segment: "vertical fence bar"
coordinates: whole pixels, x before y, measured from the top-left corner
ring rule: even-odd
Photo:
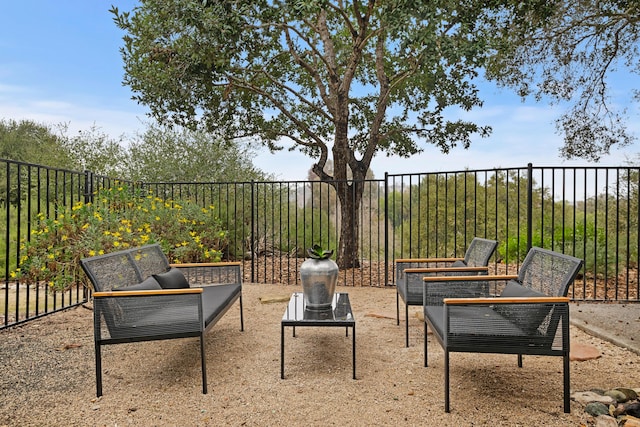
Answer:
[[[527,166],[527,251],[531,249],[532,245],[533,221],[532,217],[533,215],[533,166],[531,162]]]

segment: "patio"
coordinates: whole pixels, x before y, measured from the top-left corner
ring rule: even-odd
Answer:
[[[300,287],[246,283],[243,287],[246,331],[238,332],[238,310],[231,310],[207,336],[209,394],[203,395],[199,384],[200,370],[196,338],[105,347],[104,397],[95,399],[95,389],[92,314],[88,308],[79,307],[0,332],[0,364],[4,367],[0,380],[0,425],[301,425],[372,425],[379,424],[432,425],[587,425],[591,419],[580,404],[572,401],[572,414],[562,413],[562,362],[559,358],[525,357],[523,369],[518,368],[515,356],[464,354],[454,354],[451,359],[451,398],[455,404],[450,415],[443,412],[442,351],[434,345],[429,368],[422,367],[423,322],[414,315],[420,308],[412,307],[409,326],[414,339],[409,349],[404,347],[404,328],[395,324],[395,288],[339,287],[338,291],[349,293],[358,329],[357,380],[351,380],[351,338],[332,328],[306,328],[298,330],[295,338],[287,338],[287,379],[280,380],[279,349],[280,322],[289,295]],[[571,392],[595,388],[636,387],[640,384],[628,384],[640,363],[640,356],[571,326],[571,342],[593,345],[603,354],[599,359],[571,363]],[[260,302],[263,297],[275,298],[275,302]]]

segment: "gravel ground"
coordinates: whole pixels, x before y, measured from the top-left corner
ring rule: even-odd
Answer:
[[[287,302],[260,303],[261,297],[286,297],[300,288],[289,286],[244,284],[245,331],[240,333],[238,309],[235,305],[207,335],[208,395],[201,394],[199,344],[195,338],[108,346],[103,349],[104,397],[95,398],[94,356],[91,309],[80,307],[0,332],[0,426],[120,426],[124,425],[167,426],[369,425],[582,426],[594,423],[579,403],[572,402],[572,414],[562,413],[562,358],[525,356],[523,369],[517,368],[515,356],[503,355],[451,354],[451,414],[443,411],[443,352],[430,336],[430,367],[423,367],[423,325],[416,315],[420,308],[412,307],[410,322],[411,347],[404,348],[404,327],[395,322],[395,290],[391,288],[338,288],[349,293],[357,324],[357,381],[351,378],[351,338],[334,328],[300,328],[286,339],[286,379],[280,379],[280,320]],[[639,355],[587,334],[572,325],[572,341],[597,347],[602,355],[599,359],[571,363],[571,391],[620,387],[640,388]]]

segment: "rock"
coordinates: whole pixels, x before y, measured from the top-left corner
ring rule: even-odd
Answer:
[[[640,418],[640,402],[635,402],[625,405],[625,414],[633,417]]]
[[[607,415],[600,415],[596,417],[595,422],[595,427],[618,427],[618,424],[615,418],[612,417]]]
[[[611,389],[613,390],[609,390],[605,391],[604,395],[612,397],[615,401],[619,403],[623,403],[628,401],[627,395],[623,392],[617,389]]]
[[[571,343],[570,352],[570,361],[583,361],[596,359],[601,357],[601,353],[596,347],[589,345],[581,343]]]
[[[612,414],[615,417],[625,414],[625,406],[622,404],[618,404],[615,408]]]
[[[638,399],[638,394],[635,390],[628,388],[616,388],[616,390],[620,391],[626,395],[628,401],[630,400],[634,400]]]
[[[615,401],[612,397],[608,396],[604,396],[603,394],[592,391],[584,391],[582,392],[576,392],[571,396],[573,400],[584,405],[594,402],[598,402],[607,405],[615,403]]]
[[[638,418],[630,416],[624,416],[626,417],[622,417],[622,418],[619,425],[621,426],[628,427],[640,427],[640,418]]]
[[[600,402],[590,402],[592,403],[588,403],[585,407],[585,412],[586,412],[590,415],[597,417],[600,415],[607,415],[609,414],[609,410],[608,406]]]

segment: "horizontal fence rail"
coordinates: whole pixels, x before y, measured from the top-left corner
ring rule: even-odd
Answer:
[[[368,180],[358,184],[363,193],[357,208],[345,224],[356,224],[358,267],[341,269],[339,285],[384,287],[394,284],[393,264],[396,258],[447,256],[462,256],[472,238],[476,236],[499,240],[499,246],[491,266],[498,272],[515,272],[531,246],[540,246],[585,259],[584,268],[570,290],[571,299],[578,301],[639,302],[638,267],[640,260],[639,217],[640,168],[632,167],[528,167],[517,168],[385,175],[384,179]],[[242,261],[245,282],[299,284],[299,269],[306,256],[306,249],[316,243],[334,249],[338,248],[343,217],[340,200],[333,185],[316,181],[205,183],[135,183],[91,173],[64,170],[0,159],[0,199],[5,230],[0,249],[3,261],[3,297],[0,303],[0,329],[86,302],[91,293],[80,284],[62,292],[53,292],[48,283],[24,283],[11,278],[23,254],[22,244],[29,240],[38,218],[52,218],[79,202],[101,203],[93,198],[97,191],[124,184],[168,201],[190,201],[215,212],[227,233],[223,260]],[[356,184],[346,181],[335,186]]]

